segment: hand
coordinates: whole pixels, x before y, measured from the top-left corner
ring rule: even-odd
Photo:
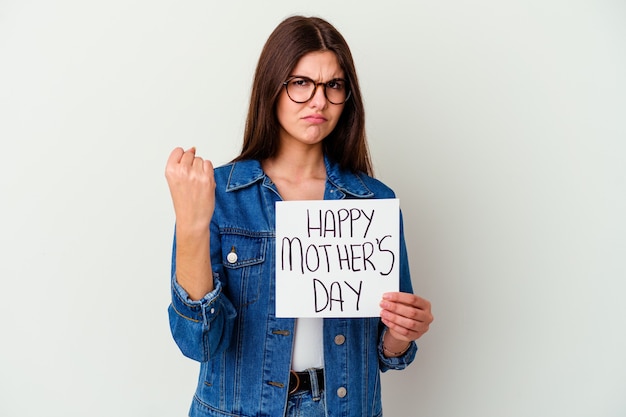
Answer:
[[[177,228],[182,227],[188,230],[204,230],[208,229],[213,213],[215,205],[215,183],[212,163],[195,155],[197,149],[191,148],[185,152],[182,148],[175,148],[171,153],[167,161],[165,173],[174,206],[176,217]]]
[[[383,299],[380,304],[381,310],[381,320],[388,328],[387,335],[395,340],[386,341],[385,346],[399,346],[399,348],[389,350],[402,351],[402,344],[405,348],[407,342],[411,342],[417,339],[427,332],[430,324],[433,320],[433,316],[431,312],[431,305],[429,301],[409,293],[395,292],[392,292],[383,294]]]

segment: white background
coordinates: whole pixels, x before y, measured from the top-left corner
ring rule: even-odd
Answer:
[[[0,415],[4,417],[57,416],[186,416],[197,377],[197,364],[181,356],[169,334],[167,314],[173,212],[162,170],[172,147],[197,145],[199,153],[221,165],[239,151],[254,66],[266,37],[284,17],[296,13],[321,15],[336,25],[351,45],[365,96],[369,138],[377,176],[396,190],[403,208],[415,290],[432,301],[436,320],[423,340],[415,363],[407,371],[384,374],[385,416],[472,417],[532,416],[605,417],[626,415],[626,80],[626,4],[623,0],[315,1],[242,2],[138,0],[82,1],[0,0],[0,289]]]

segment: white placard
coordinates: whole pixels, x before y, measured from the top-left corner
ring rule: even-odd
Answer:
[[[383,293],[399,290],[399,199],[345,199],[344,200],[282,201],[276,203],[276,317],[375,317],[380,315],[379,303]]]

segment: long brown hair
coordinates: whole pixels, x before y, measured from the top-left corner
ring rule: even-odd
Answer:
[[[276,113],[276,104],[285,82],[301,57],[311,52],[328,51],[335,53],[347,80],[351,95],[344,105],[342,114],[335,128],[323,141],[324,153],[342,168],[354,172],[362,172],[372,175],[373,171],[366,140],[365,129],[364,108],[353,59],[346,41],[336,28],[323,19],[315,17],[292,16],[286,19],[277,26],[267,40],[259,58],[254,78],[241,153],[234,161],[250,159],[262,160],[274,156],[278,148],[279,133],[280,127]]]

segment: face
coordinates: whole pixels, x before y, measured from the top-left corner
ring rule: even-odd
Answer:
[[[278,100],[277,107],[277,115],[280,126],[280,143],[283,147],[287,145],[320,146],[324,138],[330,134],[335,127],[344,108],[344,104],[337,105],[329,102],[326,98],[324,92],[324,87],[320,85],[316,89],[314,96],[308,101],[304,103],[297,103],[291,100],[284,88]],[[291,72],[289,76],[298,76],[310,78],[317,83],[330,81],[339,78],[344,78],[344,74],[334,53],[329,51],[310,52],[301,58]]]

